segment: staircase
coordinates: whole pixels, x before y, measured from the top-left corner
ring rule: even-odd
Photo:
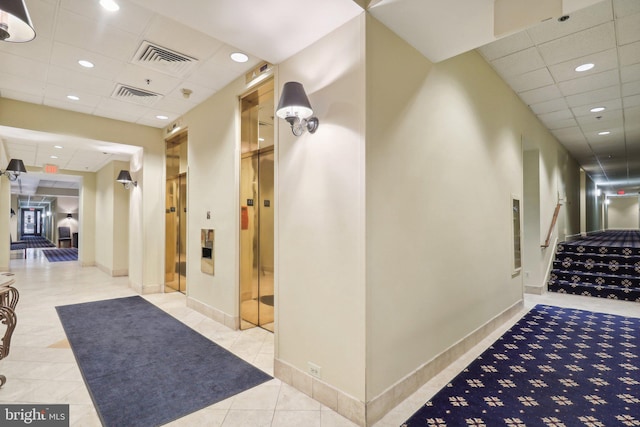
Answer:
[[[572,242],[558,244],[553,266],[548,283],[548,290],[554,292],[630,301],[640,302],[640,232],[633,230],[615,230],[601,233],[594,237],[590,237]]]

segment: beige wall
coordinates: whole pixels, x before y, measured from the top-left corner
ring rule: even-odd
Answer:
[[[100,219],[96,224],[95,232],[96,244],[96,263],[103,271],[115,276],[126,275],[128,271],[129,239],[129,190],[123,188],[121,184],[115,181],[120,169],[129,169],[129,163],[114,160],[96,173],[96,212],[100,212]]]
[[[365,123],[364,14],[283,63],[278,68],[277,91],[288,81],[298,81],[303,84],[320,125],[316,133],[294,137],[288,124],[279,119],[277,162],[277,188],[276,263],[277,285],[276,358],[304,372],[309,372],[308,361],[322,367],[322,381],[365,403],[365,305],[366,301],[364,259],[365,252]]]
[[[639,199],[637,195],[621,197],[609,197],[610,202],[607,206],[607,229],[634,229],[636,230],[640,228],[640,214]]]
[[[526,107],[476,52],[470,52],[434,65],[371,17],[367,22],[367,158],[366,166],[367,270],[367,400],[371,400],[388,388],[461,340],[523,298],[523,279],[521,275],[512,275],[511,198],[523,195],[522,139],[528,140],[540,152],[540,230],[547,229],[560,192],[566,192],[562,168],[573,169],[576,163],[559,161],[559,144]],[[536,263],[544,265],[547,255],[542,253]]]

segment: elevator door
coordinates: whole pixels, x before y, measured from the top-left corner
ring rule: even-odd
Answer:
[[[273,331],[274,313],[274,217],[273,213],[274,177],[273,149],[247,155],[242,158],[241,197],[241,221],[240,240],[241,260],[240,283],[242,329],[258,326]]]
[[[165,230],[166,234],[165,251],[165,291],[169,292],[176,291],[186,293],[186,190],[186,174],[182,174],[176,177],[167,179],[166,188],[166,207]]]

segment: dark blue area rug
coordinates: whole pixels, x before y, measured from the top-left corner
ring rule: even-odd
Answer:
[[[56,307],[77,361],[103,424],[108,427],[155,426],[164,424],[267,381],[272,377],[229,352],[140,297],[131,297]]]
[[[640,426],[640,319],[550,306],[536,306],[410,418],[403,426],[435,426],[439,427],[486,426],[526,427],[531,426],[569,427],[578,426],[604,427],[619,426]]]
[[[56,245],[52,243],[44,237],[40,236],[35,236],[23,235],[20,240],[27,244],[27,248],[36,248],[51,247],[55,247]]]
[[[57,249],[43,249],[42,251],[45,256],[49,262],[78,261],[78,248],[59,248]]]

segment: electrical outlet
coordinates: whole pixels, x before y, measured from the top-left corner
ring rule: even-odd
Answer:
[[[317,378],[321,378],[321,367],[311,362],[308,362],[308,366],[309,374]]]

